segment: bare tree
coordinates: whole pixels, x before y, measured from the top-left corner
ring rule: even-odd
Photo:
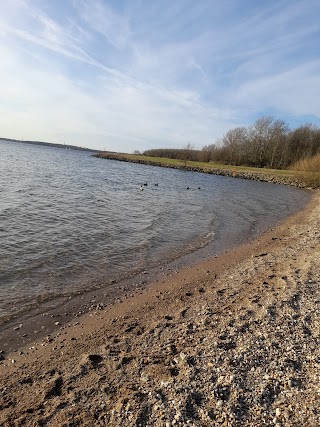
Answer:
[[[226,154],[228,158],[227,160],[229,164],[233,164],[240,165],[241,163],[243,152],[243,148],[247,140],[247,131],[245,127],[238,127],[229,131],[223,136],[222,143],[226,149]]]
[[[288,149],[287,138],[288,133],[289,129],[285,121],[281,120],[274,120],[271,127],[270,132],[271,132],[271,136],[268,148],[268,167],[275,168],[280,168],[282,162],[286,155]]]
[[[188,143],[183,149],[155,149],[146,151],[144,154],[156,157],[164,157],[183,160],[185,167],[189,160],[213,161],[227,164],[284,169],[301,159],[308,158],[320,153],[320,129],[316,126],[308,123],[294,130],[290,131],[288,126],[285,121],[269,116],[264,116],[256,121],[251,127],[238,127],[230,130],[219,140],[214,144],[205,146],[200,150],[195,150],[192,144]]]
[[[209,144],[211,145],[207,145],[202,148],[200,156],[202,162],[209,162],[213,160],[214,158],[214,154],[217,149],[216,145],[214,144]]]
[[[192,160],[193,150],[194,152],[194,146],[190,143],[188,143],[182,150],[182,159],[184,162],[185,167],[187,165],[187,160]]]

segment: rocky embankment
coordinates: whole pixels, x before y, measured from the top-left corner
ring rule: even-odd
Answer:
[[[308,208],[252,243],[161,280],[148,290],[108,309],[97,310],[40,341],[13,354],[4,355],[0,365],[0,425],[5,426],[133,426],[137,427],[206,426],[273,426],[316,427],[320,424],[320,195],[316,193]]]
[[[300,188],[305,188],[306,186],[300,181],[295,178],[297,177],[286,175],[281,176],[279,175],[273,175],[269,173],[253,172],[237,170],[206,167],[202,167],[180,164],[168,164],[148,159],[135,158],[131,157],[127,157],[124,155],[119,155],[111,153],[99,153],[94,156],[96,157],[105,159],[122,161],[131,163],[144,164],[152,166],[156,166],[203,173],[251,180],[294,186]]]

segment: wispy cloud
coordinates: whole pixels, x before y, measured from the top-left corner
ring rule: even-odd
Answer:
[[[284,119],[295,116],[295,121],[309,116],[320,122],[318,96],[320,67],[317,50],[320,39],[317,17],[320,7],[316,1],[272,1],[263,6],[251,0],[239,3],[235,0],[223,3],[206,0],[201,2],[164,0],[160,2],[134,1],[126,3],[100,0],[67,0],[63,2],[51,2],[47,0],[3,0],[0,22],[0,55],[5,59],[0,70],[0,126],[2,135],[57,141],[66,140],[71,143],[114,150],[129,151],[158,146],[182,146],[189,141],[200,147],[213,141],[234,125],[250,123],[257,113],[275,111]]]
[[[89,2],[85,0],[73,0],[73,5],[81,18],[93,31],[99,33],[114,47],[118,49],[122,49],[125,48],[130,37],[130,27],[128,19],[124,16],[114,12],[106,3],[99,0]]]

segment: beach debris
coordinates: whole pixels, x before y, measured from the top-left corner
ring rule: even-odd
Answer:
[[[21,324],[18,325],[13,328],[14,331],[15,329],[15,331],[20,329],[23,325]]]

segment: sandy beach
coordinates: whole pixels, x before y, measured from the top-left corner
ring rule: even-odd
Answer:
[[[306,208],[250,243],[176,272],[159,276],[144,289],[140,289],[106,307],[95,297],[94,308],[84,315],[65,319],[53,318],[51,331],[37,335],[28,343],[16,345],[15,351],[0,351],[0,426],[7,426],[194,426],[320,426],[320,352],[319,348],[320,318],[320,192],[315,190],[312,200]],[[12,335],[16,334],[18,326],[12,326]]]

